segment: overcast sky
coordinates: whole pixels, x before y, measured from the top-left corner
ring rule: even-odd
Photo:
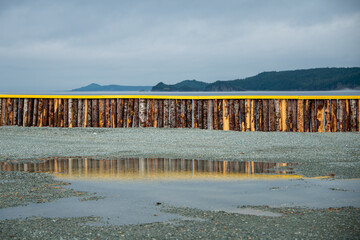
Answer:
[[[299,1],[283,0],[264,1],[246,0],[138,0],[109,0],[96,1],[86,0],[46,0],[40,1],[0,0],[0,92],[9,91],[31,91],[66,90],[86,85],[91,83],[129,85],[154,85],[159,82],[174,83],[187,79],[195,79],[207,82],[248,77],[264,71],[274,71],[324,67],[349,67],[360,66],[360,0],[303,0]]]

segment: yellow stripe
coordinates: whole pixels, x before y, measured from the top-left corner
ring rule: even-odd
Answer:
[[[360,96],[300,96],[296,96],[262,95],[248,95],[226,96],[181,96],[159,95],[19,95],[5,94],[1,94],[0,98],[34,98],[57,99],[99,99],[128,98],[134,98],[157,99],[194,99],[198,100],[203,99],[320,99],[360,99]]]

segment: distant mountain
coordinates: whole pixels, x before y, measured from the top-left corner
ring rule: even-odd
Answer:
[[[152,87],[153,86],[131,86],[113,85],[104,85],[104,86],[97,84],[93,83],[92,84],[79,88],[70,90],[73,91],[150,91]]]
[[[355,67],[353,68],[320,68],[299,70],[272,72],[264,72],[252,77],[247,77],[249,78],[224,81],[217,81],[213,83],[207,83],[194,80],[188,80],[172,85],[168,85],[161,82],[152,88],[152,91],[244,91],[248,90],[259,91],[311,91],[330,90],[353,89],[360,89],[360,67]]]

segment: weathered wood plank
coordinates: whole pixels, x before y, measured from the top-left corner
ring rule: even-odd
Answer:
[[[101,128],[105,127],[105,99],[99,99],[99,127]]]
[[[24,99],[23,115],[23,122],[22,126],[25,127],[29,126],[28,125],[29,107],[28,109],[29,105],[29,99],[27,98]]]
[[[219,130],[223,130],[224,129],[223,125],[224,127],[223,120],[223,102],[222,100],[218,100],[218,119],[219,123],[218,128],[219,126]]]
[[[232,130],[232,132],[235,128],[235,116],[234,111],[235,109],[234,104],[235,104],[233,99],[230,99],[229,102],[229,130]]]
[[[60,127],[68,127],[69,122],[68,121],[69,117],[68,115],[69,107],[69,103],[68,99],[59,99],[59,115]]]
[[[98,99],[92,99],[92,118],[91,116],[92,123],[92,127],[97,127],[99,126],[99,122],[98,118],[99,114],[98,105]]]
[[[73,99],[73,116],[72,120],[73,124],[73,127],[77,127],[78,126],[77,124],[78,114],[77,109],[78,111],[78,99]]]
[[[134,114],[133,127],[138,128],[139,126],[139,99],[137,98],[135,99],[134,100]]]
[[[59,125],[59,103],[58,99],[55,98],[54,101],[54,127],[59,127],[60,123]],[[25,102],[24,103],[25,105]]]
[[[251,109],[250,107],[251,115],[250,113],[251,117],[251,121],[250,130],[252,131],[256,131],[256,119],[257,105],[257,101],[253,99],[251,99]]]
[[[298,132],[304,132],[304,112],[303,99],[298,99],[297,102],[297,114],[298,120],[297,118],[298,124],[297,124],[298,126]]]
[[[176,101],[175,99],[171,99],[170,102],[170,127],[172,128],[176,128]]]
[[[251,118],[250,99],[246,99],[245,102],[245,118],[246,124],[245,122],[246,127],[246,131],[250,131],[251,129]]]
[[[38,114],[38,100],[36,97],[34,100],[34,104],[32,110],[33,110],[32,115],[32,125],[30,126],[37,126]]]
[[[48,126],[50,127],[54,127],[54,99],[49,99],[48,104]]]
[[[258,102],[257,105],[257,115],[256,119],[257,123],[256,122],[257,126],[258,124],[257,131],[263,131],[264,125],[263,120],[264,122],[263,117],[263,101],[262,99],[258,99],[257,102]]]
[[[281,106],[280,101],[279,99],[275,99],[275,125],[276,131],[281,131]]]
[[[325,113],[325,132],[331,132],[331,117],[330,104],[330,100],[326,100],[324,101],[325,105],[324,107]]]
[[[134,109],[134,99],[129,99],[128,102],[128,117],[127,126],[128,128],[132,128],[133,126]]]
[[[187,100],[186,101],[186,106],[187,122],[187,126],[185,127],[190,128],[192,127],[192,101],[193,100],[189,99]]]
[[[49,126],[49,121],[48,123],[49,117],[49,105],[50,99],[44,99],[43,108],[43,125],[45,126]]]
[[[215,130],[219,130],[219,126],[218,111],[218,101],[217,99],[214,99],[213,104],[213,129]],[[223,100],[218,100],[220,101],[221,101]]]
[[[198,117],[199,115],[198,120],[198,127],[201,129],[203,129],[203,100],[198,100]]]
[[[38,127],[42,127],[43,125],[43,101],[45,101],[41,98],[39,99],[38,100],[38,116],[37,125]]]
[[[345,120],[345,131],[350,131],[350,104],[348,99],[344,100],[345,102],[345,118],[344,116]]]
[[[208,100],[203,100],[203,129],[208,129]]]
[[[338,123],[339,127],[339,131],[341,132],[345,132],[346,131],[345,128],[345,118],[344,120],[345,112],[345,100],[341,99],[340,99],[338,103],[339,113],[338,117],[339,125]]]
[[[335,99],[331,100],[331,132],[336,132],[338,131],[337,122],[337,101],[338,100]]]
[[[239,99],[235,99],[234,102],[234,130],[236,131],[240,131],[240,123],[241,125],[240,120],[240,101]]]
[[[82,127],[86,128],[87,127],[88,127],[88,101],[90,100],[86,99],[83,99],[82,104],[82,120],[81,118]]]
[[[311,120],[310,122],[311,116],[311,101],[309,100],[304,100],[304,131],[306,132],[310,132],[310,124]]]
[[[269,130],[269,100],[265,99],[267,100],[263,100],[263,130],[264,132],[268,132]]]
[[[177,128],[181,128],[181,101],[180,99],[176,99],[176,126]]]
[[[80,99],[78,99],[77,102],[77,127],[83,127],[84,125],[84,115],[83,117],[84,111],[84,100]]]
[[[24,98],[20,98],[19,101],[19,106],[18,113],[19,111],[18,118],[18,126],[23,126],[23,122],[24,108]],[[0,104],[1,106],[1,102],[0,100]]]
[[[186,128],[187,124],[187,120],[186,105],[186,100],[182,100],[181,105],[181,126],[182,128]]]
[[[74,100],[72,99],[68,99],[68,127],[71,128],[73,127],[74,109]],[[102,106],[99,100],[99,109],[100,107],[101,106]],[[99,115],[101,115],[101,109],[99,112]],[[103,123],[100,123],[100,127],[102,126],[101,124]]]
[[[284,132],[288,131],[288,127],[287,114],[287,101],[286,99],[282,99],[281,102],[281,128],[283,132]]]
[[[316,101],[314,100],[310,100],[310,105],[311,111],[310,116],[311,114],[311,131],[313,132],[317,132],[316,114]]]
[[[147,99],[147,116],[146,127],[152,127],[153,125],[153,103],[152,99]]]
[[[275,101],[274,99],[270,99],[269,102],[269,110],[270,126],[270,131],[276,131],[275,116]]]
[[[158,100],[156,99],[153,100],[154,108],[154,114],[153,127],[156,128],[158,127],[159,110]]]
[[[117,108],[117,123],[116,127],[119,128],[123,128],[124,122],[123,123],[124,107],[124,99],[120,98],[122,99],[118,99]],[[142,99],[145,101],[145,108],[146,106],[146,99]]]
[[[14,98],[13,101],[13,116],[12,125],[18,125],[18,112],[19,98]]]
[[[105,114],[104,123],[104,127],[109,128],[111,127],[111,106],[110,99],[108,98],[104,100],[105,104],[104,109],[104,116]]]
[[[129,99],[124,99],[124,100],[123,104],[124,102],[123,115],[123,127],[126,128],[128,127],[128,123],[127,119],[128,121],[129,107]]]
[[[170,109],[169,108],[170,103],[169,99],[165,99],[163,105],[164,103],[164,115],[163,119],[164,123],[164,128],[169,128],[169,123],[170,119],[169,112]]]
[[[242,132],[246,131],[246,124],[245,109],[245,100],[243,99],[241,99],[240,102],[240,129]]]
[[[293,99],[289,99],[287,102],[287,115],[288,127],[288,131],[293,131],[293,120],[292,116],[293,112],[292,108],[293,106]]]
[[[199,116],[198,109],[198,100],[193,100],[193,107],[192,105],[193,111],[192,109],[193,115],[193,128],[198,128],[199,117],[197,116]]]
[[[12,98],[8,98],[7,101],[7,117],[6,121],[8,126],[14,125],[13,124],[13,118],[14,114],[13,109],[13,100]]]
[[[140,127],[146,127],[147,111],[147,100],[142,98],[140,100],[140,111],[139,115],[140,121]]]
[[[324,132],[324,100],[317,100],[316,103],[316,118],[317,128],[317,132]]]
[[[158,101],[158,126],[159,128],[163,128],[164,126],[164,100],[160,99]]]
[[[87,122],[86,126],[88,127],[92,127],[92,115],[93,117],[92,112],[92,100],[90,99],[88,99],[87,104]]]
[[[351,99],[350,102],[350,130],[353,132],[357,131],[357,114],[358,116],[357,111],[358,111],[357,108],[357,101],[359,101],[355,99]]]

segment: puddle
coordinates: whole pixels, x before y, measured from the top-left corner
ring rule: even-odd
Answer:
[[[154,222],[167,222],[184,218],[179,215],[161,212],[162,205],[195,208],[207,210],[272,217],[279,217],[276,214],[249,208],[239,209],[238,206],[255,206],[268,205],[272,207],[298,207],[321,208],[351,206],[360,207],[360,180],[318,179],[305,179],[294,173],[293,164],[281,163],[242,162],[150,158],[120,158],[116,159],[72,158],[52,158],[38,164],[29,164],[8,162],[0,164],[0,170],[39,172],[50,172],[58,178],[71,182],[70,187],[80,191],[97,192],[96,196],[106,197],[93,200],[81,201],[77,198],[59,199],[58,201],[11,208],[0,209],[0,219],[36,216],[49,217],[67,217],[98,216],[104,218],[104,224],[138,224]],[[344,188],[348,191],[338,191]]]

